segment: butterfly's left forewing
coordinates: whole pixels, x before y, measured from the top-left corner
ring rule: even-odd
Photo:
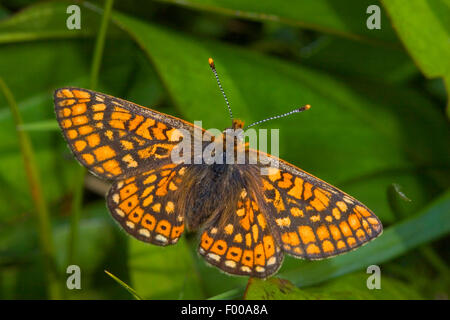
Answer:
[[[382,225],[379,219],[362,203],[338,189],[323,181],[280,159],[276,159],[278,166],[270,168],[267,173],[260,176],[262,187],[260,201],[265,209],[266,218],[274,236],[282,250],[290,255],[310,259],[322,259],[350,251],[364,244],[380,235],[382,231]]]

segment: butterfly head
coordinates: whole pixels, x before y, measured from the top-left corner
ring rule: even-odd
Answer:
[[[232,119],[232,129],[236,130],[239,129],[243,129],[244,127],[244,121],[238,119],[234,119],[233,121]]]
[[[223,146],[224,151],[229,150],[232,145],[233,149],[239,148],[237,149],[245,148],[244,137],[244,122],[238,119],[234,119],[232,122],[232,127],[226,128],[223,132],[220,140]],[[233,143],[231,146],[229,143]]]

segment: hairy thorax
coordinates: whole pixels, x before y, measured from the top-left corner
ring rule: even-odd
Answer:
[[[258,177],[259,170],[256,164],[252,164],[249,158],[248,146],[244,142],[242,132],[243,122],[235,120],[232,127],[223,131],[222,135],[208,142],[216,144],[212,151],[213,163],[202,160],[202,164],[192,164],[186,167],[186,172],[183,178],[182,186],[178,195],[179,202],[185,213],[186,225],[189,230],[196,230],[200,227],[214,222],[227,220],[234,213],[235,207],[233,207],[238,201],[239,196],[244,189],[254,193],[261,187]]]
[[[189,230],[196,230],[203,225],[207,225],[220,219],[224,221],[234,213],[235,205],[242,190],[245,189],[254,192],[260,187],[257,178],[258,168],[253,165],[231,164],[202,164],[188,166],[183,181],[182,193],[178,194],[181,206],[185,212],[186,225]]]

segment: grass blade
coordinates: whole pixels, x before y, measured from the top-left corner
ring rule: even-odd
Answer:
[[[136,300],[143,300],[142,297],[139,296],[136,291],[124,282],[117,277],[112,274],[106,270],[103,271],[108,275],[123,287],[129,292],[133,295]]]
[[[26,174],[32,197],[35,207],[37,215],[39,230],[40,247],[43,257],[48,283],[48,294],[51,299],[61,299],[61,290],[58,279],[55,260],[51,224],[48,209],[42,190],[42,186],[40,176],[36,164],[34,153],[30,139],[27,133],[23,130],[18,129],[23,123],[17,104],[12,93],[2,78],[0,78],[0,89],[8,102],[17,130],[19,138],[19,142],[24,162]]]
[[[111,14],[114,0],[106,0],[101,23],[98,35],[96,41],[92,63],[90,82],[90,86],[94,91],[97,86],[98,82],[99,71],[101,65],[101,61],[103,53],[106,34],[107,29]]]
[[[59,131],[60,129],[56,122],[52,119],[53,120],[45,120],[37,122],[23,124],[17,127],[17,130],[22,131]]]

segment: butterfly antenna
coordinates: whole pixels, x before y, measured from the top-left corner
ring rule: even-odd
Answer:
[[[232,121],[233,119],[233,117],[231,108],[225,93],[223,89],[220,81],[218,75],[217,71],[216,71],[214,62],[212,58],[209,58],[209,64],[214,74],[220,90],[222,93],[225,100],[226,104],[228,108],[229,114]]]
[[[250,125],[246,126],[245,129],[247,129],[251,127],[271,120],[280,118],[288,116],[292,114],[302,112],[310,109],[312,107],[308,104],[300,108],[297,108],[287,113],[271,117],[255,122]]]

